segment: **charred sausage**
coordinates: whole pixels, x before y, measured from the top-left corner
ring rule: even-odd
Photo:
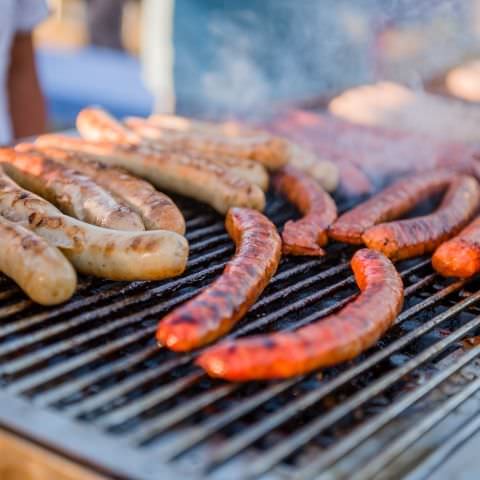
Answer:
[[[56,248],[50,245],[43,239],[20,225],[12,223],[0,216],[0,271],[14,280],[23,291],[34,301],[43,305],[54,305],[68,300],[75,292],[77,281],[75,270],[61,252]]]
[[[59,248],[73,264],[79,272],[115,280],[156,280],[181,274],[185,269],[188,253],[188,244],[185,238],[173,232],[165,231],[134,232],[128,231],[116,231],[87,224],[65,215],[50,203],[34,194],[21,188],[3,172],[0,172],[0,214],[12,222],[21,223],[45,239],[50,244]]]
[[[480,205],[480,187],[475,179],[469,176],[460,176],[453,181],[439,207],[435,212],[429,215],[377,225],[367,230],[362,237],[367,247],[377,250],[394,260],[399,260],[421,255],[425,253],[434,251],[440,244],[457,234],[471,219]]]
[[[40,148],[27,144],[20,144],[15,148],[24,151],[30,151],[34,153],[41,154],[57,162],[70,167],[94,179],[96,183],[105,189],[140,215],[147,230],[169,230],[183,235],[185,231],[185,221],[182,214],[173,201],[166,195],[156,190],[151,184],[132,175],[122,169],[108,166],[94,160],[90,156],[77,152],[68,151],[51,147]]]
[[[391,261],[378,252],[363,249],[356,252],[351,261],[351,266],[357,283],[361,291],[360,295],[340,311],[294,332],[283,332],[266,335],[259,335],[243,339],[225,342],[210,348],[200,355],[197,362],[209,375],[233,381],[241,381],[280,378],[284,378],[306,373],[317,368],[330,366],[352,359],[371,346],[388,330],[401,310],[404,298],[402,281]]]
[[[417,174],[401,179],[363,203],[339,217],[329,229],[329,236],[333,239],[344,243],[363,244],[362,236],[367,229],[379,223],[396,219],[413,209],[415,205],[435,194],[439,193],[447,188],[452,179],[452,173],[445,170],[436,170]]]
[[[286,222],[282,234],[283,254],[319,256],[326,254],[322,248],[328,242],[327,229],[337,217],[336,205],[332,198],[313,180],[304,173],[293,167],[287,166],[277,173],[274,182],[277,189],[287,196],[288,200],[295,205],[304,216],[299,220]]]
[[[224,214],[232,206],[248,207],[263,210],[265,203],[265,196],[263,192],[258,186],[245,181],[230,173],[223,168],[210,162],[178,152],[155,151],[134,146],[123,146],[105,142],[90,142],[75,138],[59,135],[46,135],[38,138],[36,142],[37,146],[44,147],[48,146],[87,154],[92,158],[106,164],[124,168],[135,175],[145,178],[161,189],[167,189],[209,204],[219,212]]]
[[[231,208],[226,216],[226,228],[236,245],[236,254],[228,263],[221,276],[194,299],[181,306],[163,318],[159,324],[156,337],[159,343],[173,350],[186,351],[199,347],[212,341],[229,331],[236,322],[243,317],[262,292],[277,269],[281,255],[281,241],[275,227],[265,216],[251,209]]]
[[[448,277],[458,277],[467,278],[474,275],[480,271],[480,217],[475,220],[459,233],[459,235],[444,243],[436,250],[432,258],[432,262],[434,269],[442,275]]]
[[[146,230],[143,222],[139,215],[128,207],[117,201],[110,193],[83,174],[38,154],[16,151],[12,149],[0,149],[0,160],[3,164],[4,171],[21,186],[43,197],[54,204],[65,213],[78,219],[102,227],[121,230]]]

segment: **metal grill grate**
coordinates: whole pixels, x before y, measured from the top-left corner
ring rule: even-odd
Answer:
[[[178,199],[186,216],[191,252],[188,271],[180,278],[162,282],[122,283],[83,278],[77,296],[64,306],[46,309],[29,302],[8,279],[0,278],[0,425],[31,437],[103,472],[130,478],[168,478],[176,472],[189,478],[205,475],[210,478],[315,478],[321,473],[339,478],[368,478],[388,472],[388,478],[396,478],[418,466],[416,477],[423,478],[480,428],[475,412],[468,417],[453,414],[480,390],[476,360],[480,353],[480,346],[465,347],[464,338],[474,335],[480,325],[479,293],[475,282],[452,282],[441,278],[432,271],[428,257],[398,264],[407,289],[405,306],[395,325],[378,345],[351,363],[295,379],[269,383],[228,384],[208,378],[191,363],[196,354],[179,355],[157,347],[152,336],[159,318],[175,306],[187,300],[219,274],[233,250],[219,215]],[[335,310],[353,298],[357,291],[348,264],[353,248],[332,244],[325,259],[285,258],[276,276],[250,313],[229,336],[235,337],[255,332],[297,328]],[[267,214],[280,228],[295,212],[279,198],[270,193]],[[451,432],[469,419],[468,427],[452,437]],[[456,386],[452,395],[441,390],[451,382]],[[424,449],[410,448],[419,440],[427,445]],[[445,437],[449,441],[434,451]]]

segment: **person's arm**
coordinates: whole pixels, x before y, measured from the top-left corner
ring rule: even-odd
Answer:
[[[46,131],[46,109],[37,74],[35,62],[32,34],[27,32],[20,32],[15,35],[12,45],[7,87],[12,126],[15,138],[25,137],[42,133]]]

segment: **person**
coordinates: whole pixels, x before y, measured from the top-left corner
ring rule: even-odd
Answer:
[[[0,145],[9,143],[14,139],[34,135],[44,132],[46,127],[46,109],[36,70],[32,34],[32,29],[48,15],[48,8],[45,0],[1,0],[0,29]]]

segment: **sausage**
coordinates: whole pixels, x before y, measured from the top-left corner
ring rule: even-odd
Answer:
[[[332,198],[313,180],[301,171],[291,166],[287,166],[277,173],[274,182],[277,189],[287,196],[288,200],[295,205],[304,216],[299,220],[286,222],[282,234],[283,250],[284,254],[317,256],[326,254],[322,248],[328,242],[327,229],[337,217],[336,205]]]
[[[467,278],[472,276],[480,271],[480,217],[478,217],[455,237],[439,246],[432,257],[432,263],[435,270],[442,275],[448,277],[456,277]]]
[[[226,216],[226,229],[236,245],[236,253],[228,263],[220,277],[196,297],[173,311],[161,320],[158,327],[156,337],[159,343],[175,351],[188,351],[211,342],[228,331],[243,317],[265,288],[276,271],[281,257],[281,241],[275,227],[265,216],[251,209],[231,208]]]
[[[20,187],[4,173],[0,171],[0,214],[12,222],[21,223],[42,237],[51,245],[58,247],[81,273],[117,280],[156,280],[179,275],[184,271],[188,255],[188,244],[185,238],[175,233],[163,230],[146,232],[116,231],[87,224],[63,214],[49,202]]]
[[[262,131],[250,128],[233,121],[219,122],[210,122],[172,115],[158,114],[150,116],[149,121],[162,129],[179,131],[187,133],[192,132],[221,136],[229,138],[252,138],[261,135],[265,136],[268,133]],[[315,179],[322,186],[328,191],[334,191],[338,185],[339,179],[339,170],[335,164],[327,160],[321,160],[310,150],[304,146],[288,141],[287,148],[288,164],[293,166],[303,171]],[[147,128],[143,120],[140,124]],[[155,135],[155,131],[151,134]]]
[[[132,117],[126,120],[126,125],[144,138],[160,142],[167,148],[193,150],[201,154],[211,154],[222,157],[223,156],[248,159],[258,162],[270,170],[277,170],[288,162],[288,143],[280,137],[275,137],[269,134],[260,132],[254,136],[226,136],[222,134],[214,134],[192,130],[187,132],[179,130],[167,129],[156,123],[154,119],[145,119],[137,117]]]
[[[329,237],[340,242],[355,244],[363,244],[362,236],[367,229],[379,223],[396,219],[411,210],[415,205],[447,188],[452,179],[452,173],[445,170],[435,170],[417,174],[401,179],[348,212],[340,216],[329,229]]]
[[[469,222],[476,212],[480,204],[480,187],[473,177],[463,175],[453,180],[445,196],[437,210],[429,215],[381,224],[372,227],[365,232],[362,238],[367,247],[377,250],[394,260],[400,260],[424,254],[433,251],[442,243],[455,235]]]
[[[107,112],[100,108],[92,107],[88,107],[81,110],[77,116],[76,123],[77,129],[83,137],[91,141],[104,141],[121,144],[139,144],[141,141],[141,137],[133,131],[123,125]]]
[[[339,183],[340,171],[338,167],[332,162],[328,160],[321,160],[313,151],[302,145],[289,141],[288,144],[288,164],[306,173],[322,186],[326,190],[330,192],[335,191]]]
[[[104,142],[90,142],[76,138],[53,134],[41,136],[37,139],[35,145],[42,148],[47,146],[80,152],[106,164],[124,168],[135,175],[145,178],[159,188],[173,191],[209,204],[220,213],[225,214],[231,206],[248,207],[263,211],[265,204],[265,196],[263,192],[258,186],[242,180],[221,167],[210,162],[178,152],[157,151],[153,152],[149,149],[133,146],[125,146]]]
[[[386,332],[402,309],[404,296],[402,280],[390,260],[380,253],[366,249],[360,249],[352,258],[351,265],[357,284],[362,292],[358,297],[338,312],[295,331],[253,336],[243,339],[224,342],[210,348],[200,355],[196,362],[211,376],[234,381],[260,380],[289,377],[306,373],[317,368],[331,366],[352,359],[373,345]]]
[[[21,226],[11,222],[0,216],[0,271],[14,280],[23,291],[34,301],[43,305],[54,305],[68,300],[75,293],[77,282],[76,273],[72,266],[58,249],[48,244],[45,240]]]
[[[121,230],[146,230],[143,222],[139,215],[128,207],[120,203],[108,192],[88,177],[41,155],[29,152],[21,152],[11,149],[0,149],[0,160],[3,164],[4,171],[15,181],[25,188],[43,197],[54,204],[65,213],[78,219],[102,227]]]
[[[80,112],[77,118],[77,127],[84,139],[91,141],[105,141],[119,144],[136,146],[143,145],[146,149],[150,148],[154,151],[164,152],[165,149],[179,153],[186,153],[192,157],[197,157],[202,161],[208,161],[226,169],[231,173],[247,181],[257,185],[264,190],[267,190],[269,178],[266,170],[262,165],[252,160],[222,155],[215,152],[199,152],[195,149],[183,147],[179,149],[175,148],[175,144],[169,145],[146,138],[134,129],[126,127],[100,108],[86,108]]]
[[[140,215],[147,230],[169,230],[183,235],[185,231],[185,221],[182,214],[173,201],[166,195],[156,190],[151,184],[132,175],[122,169],[108,166],[94,160],[91,156],[77,152],[63,150],[58,148],[40,148],[27,144],[20,144],[15,147],[22,151],[30,151],[34,153],[39,153],[57,162],[70,167],[94,179],[97,184],[109,191],[121,202],[127,205]]]

